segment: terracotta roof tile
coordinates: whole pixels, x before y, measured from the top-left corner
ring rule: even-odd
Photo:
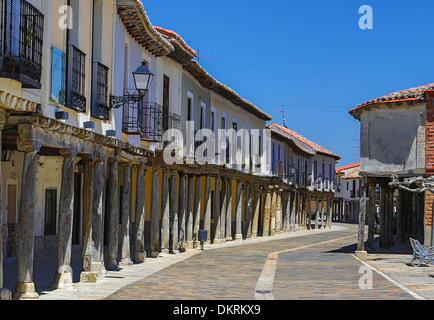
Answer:
[[[434,83],[431,83],[420,86],[398,91],[376,98],[365,102],[359,105],[355,108],[350,110],[350,114],[357,117],[357,112],[362,109],[369,106],[373,105],[393,103],[406,102],[425,102],[425,92],[434,91]]]
[[[356,167],[360,167],[361,163],[360,162],[356,162],[358,163],[355,163],[339,167],[335,169],[337,173],[344,170],[349,169]]]
[[[186,51],[187,51],[195,57],[197,57],[197,52],[186,43],[185,41],[179,34],[172,30],[166,29],[162,27],[154,26],[155,29],[159,32],[173,38],[181,43],[181,44]]]
[[[339,160],[342,158],[338,155],[315,143],[301,135],[293,130],[286,127],[278,124],[277,123],[273,123],[269,125],[266,127],[270,128],[274,126],[278,128],[291,136],[315,150],[316,152],[331,156]]]

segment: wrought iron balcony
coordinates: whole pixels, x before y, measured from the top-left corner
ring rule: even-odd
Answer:
[[[3,0],[0,17],[0,77],[14,79],[22,83],[23,88],[32,88],[41,89],[42,59],[43,35],[44,15],[27,1],[23,0]]]
[[[119,97],[111,96],[111,107],[116,108],[123,107],[123,132],[132,135],[140,135],[142,140],[153,142],[162,142],[164,131],[170,129],[181,129],[181,119],[180,115],[168,112],[165,108],[157,103],[144,101],[143,96],[141,96],[137,90],[125,90],[124,95]]]

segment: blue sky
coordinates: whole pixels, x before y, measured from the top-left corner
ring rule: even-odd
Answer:
[[[244,97],[273,116],[275,121],[282,124],[282,114],[277,111],[285,107],[286,125],[306,137],[340,155],[342,159],[339,165],[345,165],[359,161],[360,123],[347,112],[362,102],[399,90],[434,82],[434,1],[430,0],[310,0],[300,1],[284,0],[221,0],[217,1],[171,0],[143,0],[152,24],[174,30],[182,36],[189,45],[200,52],[202,66],[218,80],[231,87]],[[360,30],[359,25],[359,8],[364,4],[373,7],[373,30]]]

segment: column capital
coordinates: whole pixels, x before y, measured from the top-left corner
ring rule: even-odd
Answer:
[[[59,151],[60,155],[64,158],[75,158],[77,156],[78,152],[75,148],[69,148],[67,149],[59,149]]]
[[[42,146],[42,142],[32,139],[19,139],[18,142],[18,150],[26,152],[39,152]]]

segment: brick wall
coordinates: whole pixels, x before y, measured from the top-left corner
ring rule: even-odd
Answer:
[[[434,92],[427,92],[426,95],[427,126],[426,129],[426,176],[428,177],[434,175]],[[432,226],[433,218],[433,208],[434,194],[429,191],[425,193],[425,226],[430,227]]]

